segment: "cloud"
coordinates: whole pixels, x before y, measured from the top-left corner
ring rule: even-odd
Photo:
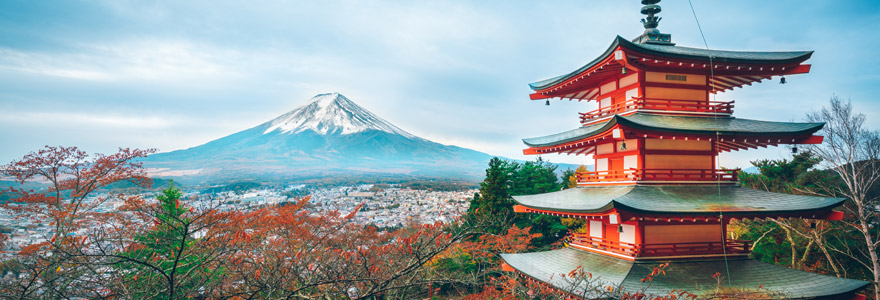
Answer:
[[[103,45],[80,45],[77,51],[63,52],[29,52],[8,48],[0,48],[0,68],[12,72],[22,72],[89,81],[140,81],[144,80],[182,83],[181,80],[196,80],[208,78],[230,78],[236,76],[236,71],[228,67],[230,62],[242,58],[238,52],[181,41],[150,40],[137,41]]]
[[[280,115],[319,93],[338,91],[407,131],[434,140],[516,158],[533,159],[521,155],[521,139],[564,131],[578,126],[576,112],[591,110],[595,103],[555,102],[549,108],[529,99],[526,83],[570,72],[600,54],[615,35],[634,36],[641,32],[639,2],[600,1],[586,4],[582,1],[529,2],[525,1],[415,1],[334,0],[309,2],[183,1],[73,0],[47,5],[32,1],[0,3],[0,52],[0,140],[18,140],[23,145],[56,144],[61,141],[160,148],[170,150],[189,147],[244,129]],[[793,76],[788,85],[762,84],[718,96],[737,101],[737,117],[783,121],[800,119],[803,110],[821,104],[832,93],[867,102],[877,90],[879,73],[853,64],[871,65],[878,40],[854,38],[872,35],[869,24],[877,15],[867,2],[800,6],[794,10],[783,4],[744,0],[720,10],[707,3],[696,7],[711,47],[722,49],[761,50],[816,49],[812,74]],[[670,33],[679,45],[699,47],[702,43],[686,2],[665,2],[661,30]],[[17,156],[24,150],[7,147],[0,149],[0,159]],[[854,104],[868,112],[878,105],[863,102]],[[774,18],[781,12],[812,18]],[[47,123],[66,130],[63,134],[52,133]],[[743,19],[736,26],[714,20]],[[584,157],[562,157],[558,160],[584,161]],[[88,136],[79,141],[65,136]],[[737,154],[731,160],[746,161]]]
[[[168,129],[183,125],[176,121],[159,116],[121,115],[111,115],[91,113],[57,112],[22,112],[8,111],[0,114],[0,122],[5,122],[19,126],[33,126],[62,128],[79,127],[104,127],[118,129]]]

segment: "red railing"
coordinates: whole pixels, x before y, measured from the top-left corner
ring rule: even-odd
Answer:
[[[655,169],[646,169],[640,171],[640,180],[651,181],[738,181],[737,174],[740,169]]]
[[[575,233],[570,233],[567,237],[568,242],[573,245],[608,251],[633,257],[679,256],[682,255],[701,255],[724,254],[749,254],[751,247],[751,241],[727,239],[725,243],[720,242],[699,242],[677,243],[639,244],[634,244],[614,241],[610,241],[600,238],[591,237],[587,234]]]
[[[606,239],[592,237],[586,234],[576,233],[570,233],[568,237],[567,237],[570,244],[583,246],[601,250],[609,251],[634,257],[637,256],[639,250],[637,245],[623,242],[604,240]]]
[[[578,182],[604,182],[627,181],[634,181],[639,179],[639,171],[635,169],[629,169],[627,170],[596,171],[592,172],[577,172],[576,177]]]
[[[734,101],[711,101],[689,100],[677,100],[646,98],[641,97],[632,99],[588,112],[584,113],[580,113],[581,123],[588,123],[597,119],[637,109],[692,112],[718,114],[733,114]]]
[[[592,183],[638,181],[738,181],[737,173],[740,169],[628,169],[626,170],[594,171],[595,172],[576,172],[576,176],[578,183],[587,184]]]
[[[751,248],[751,242],[739,240],[727,239],[725,243],[720,242],[701,242],[679,243],[649,244],[640,245],[639,256],[664,256],[687,255],[729,254],[736,254],[749,253]]]

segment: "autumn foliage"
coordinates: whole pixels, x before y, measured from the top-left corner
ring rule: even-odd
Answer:
[[[410,224],[402,229],[387,231],[351,223],[360,206],[349,212],[318,213],[310,209],[308,196],[278,205],[246,210],[222,210],[219,201],[188,198],[172,184],[162,192],[127,195],[108,188],[115,183],[126,180],[145,187],[150,183],[137,160],[153,151],[124,149],[113,155],[89,155],[73,147],[46,147],[4,167],[3,172],[23,182],[39,178],[51,184],[43,191],[10,190],[18,196],[4,206],[32,222],[48,222],[54,229],[43,239],[26,246],[10,260],[0,263],[0,274],[13,274],[0,281],[0,298],[23,299],[406,299],[435,297],[465,299],[568,299],[575,297],[609,296],[624,299],[680,299],[691,295],[682,291],[656,297],[605,285],[585,270],[577,269],[559,278],[580,288],[571,290],[557,289],[514,273],[502,271],[499,253],[530,252],[534,240],[543,237],[531,227],[521,228],[486,214],[477,216],[467,215],[450,223]],[[97,209],[111,200],[122,204],[111,210]],[[654,276],[662,276],[664,264],[644,279],[649,283]]]

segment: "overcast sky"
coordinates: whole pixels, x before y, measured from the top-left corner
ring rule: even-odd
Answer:
[[[577,113],[592,110],[594,103],[555,101],[547,108],[542,101],[530,101],[527,83],[567,73],[601,55],[617,34],[630,39],[642,32],[639,0],[548,1],[248,1],[0,1],[0,164],[47,145],[74,145],[90,152],[110,153],[119,147],[157,148],[162,152],[192,147],[257,125],[303,104],[315,94],[336,91],[405,130],[430,140],[523,160],[521,139],[560,132],[579,127]],[[880,13],[871,1],[713,1],[693,0],[710,48],[732,50],[814,50],[812,73],[787,77],[788,85],[768,81],[719,95],[718,100],[736,100],[736,117],[778,121],[800,121],[807,112],[821,108],[833,94],[852,101],[856,109],[867,114],[870,127],[880,129],[880,61],[877,23]],[[659,29],[681,46],[704,46],[687,1],[665,0]],[[787,157],[785,147],[722,154],[721,166],[747,167],[750,159]],[[543,158],[558,162],[583,163],[587,158],[551,155]]]

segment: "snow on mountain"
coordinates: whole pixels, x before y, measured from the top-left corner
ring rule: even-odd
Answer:
[[[282,133],[295,134],[308,130],[325,135],[336,133],[346,135],[366,131],[371,129],[396,134],[415,139],[417,137],[399,128],[358,105],[339,93],[328,93],[315,96],[305,105],[280,116],[266,123],[267,127],[263,134],[279,131]]]
[[[337,93],[316,95],[304,105],[267,122],[191,148],[154,154],[143,160],[145,167],[166,172],[161,176],[176,176],[207,179],[262,178],[324,178],[336,176],[375,176],[382,174],[397,176],[422,176],[478,179],[483,175],[485,167],[491,156],[485,153],[450,145],[445,145],[412,135],[356,104],[351,100]]]

